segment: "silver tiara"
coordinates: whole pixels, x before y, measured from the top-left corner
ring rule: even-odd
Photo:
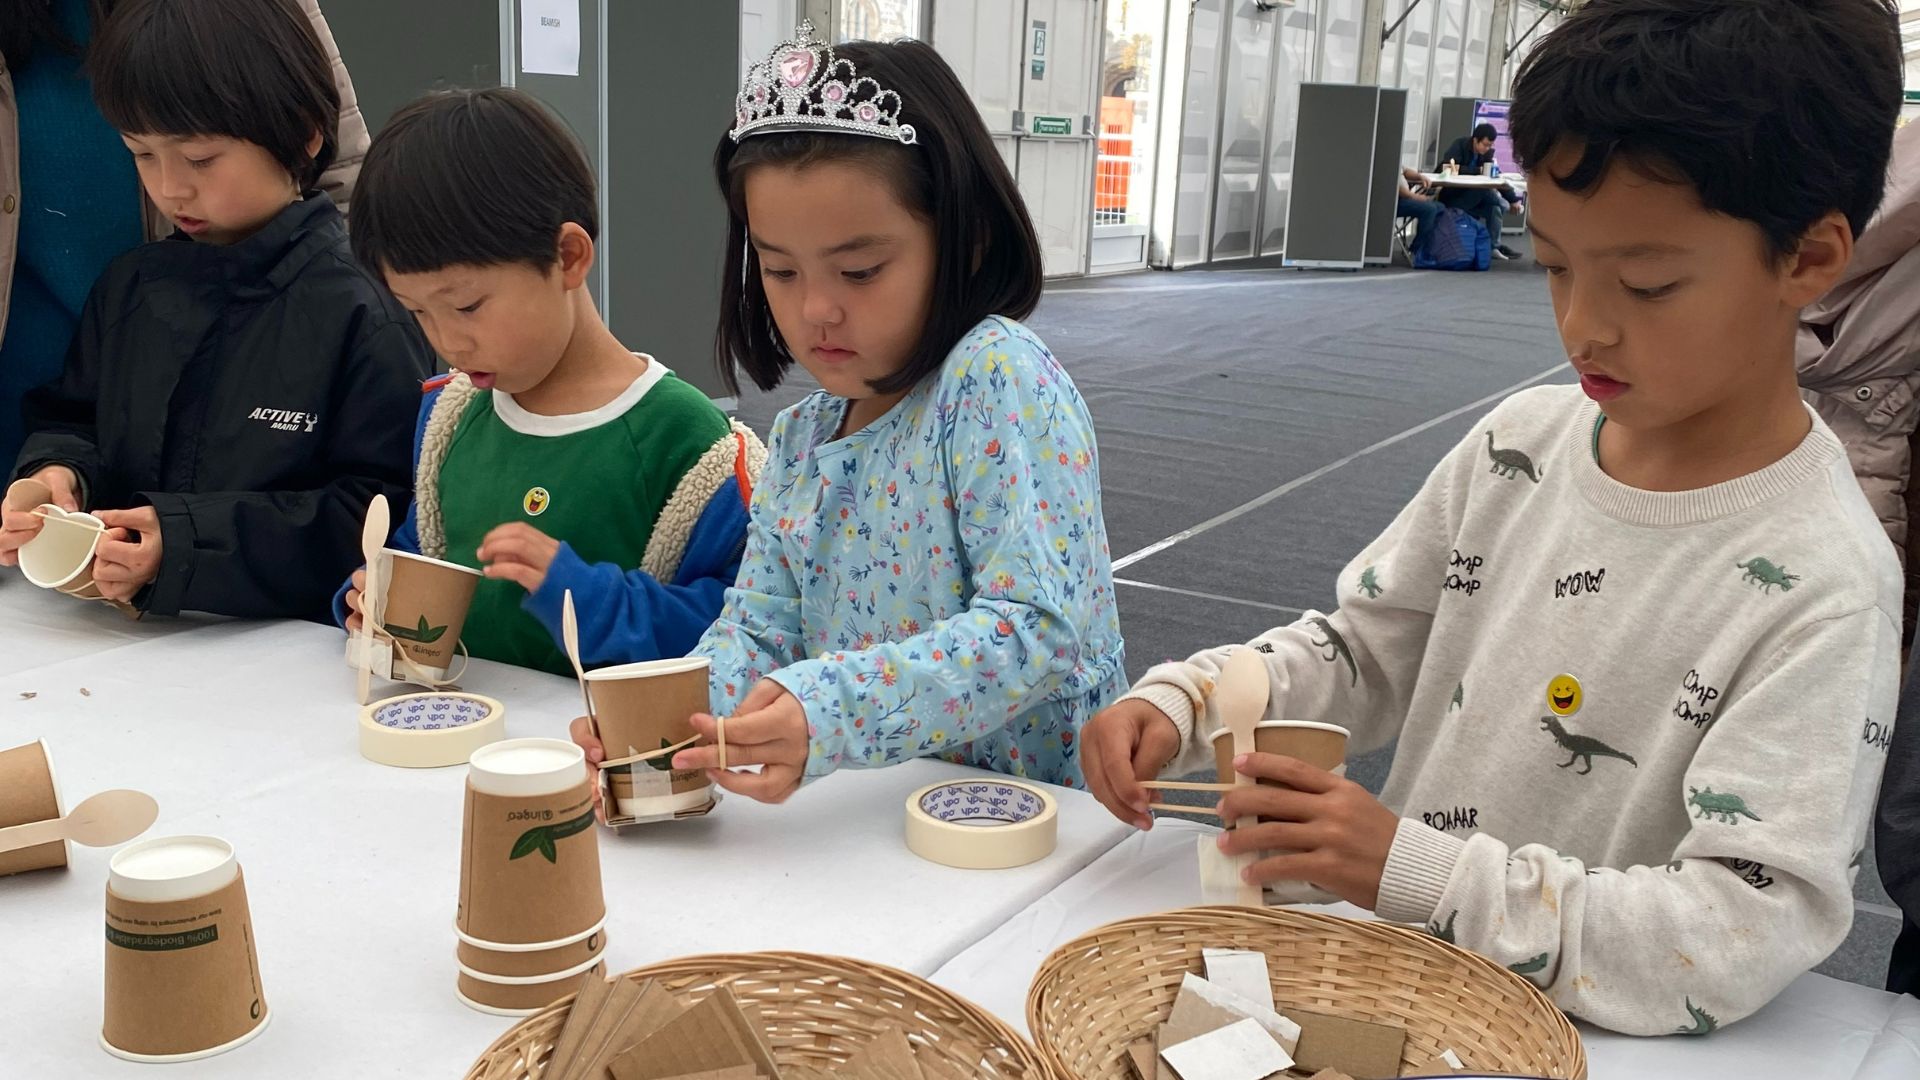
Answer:
[[[837,59],[831,46],[815,39],[812,21],[802,21],[793,40],[778,45],[763,62],[751,66],[736,101],[736,123],[729,135],[736,142],[755,134],[788,131],[834,131],[882,138],[910,145],[918,143],[914,126],[898,122],[903,104],[897,92],[883,88],[870,77],[859,76],[850,60]]]

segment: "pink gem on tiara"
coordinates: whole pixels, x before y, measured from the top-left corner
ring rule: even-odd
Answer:
[[[838,58],[832,46],[815,38],[811,22],[801,22],[793,40],[778,45],[763,62],[751,66],[736,101],[736,123],[729,136],[736,142],[755,134],[780,131],[823,131],[865,135],[912,145],[918,143],[914,126],[901,123],[902,101],[897,93],[858,73],[851,61]]]

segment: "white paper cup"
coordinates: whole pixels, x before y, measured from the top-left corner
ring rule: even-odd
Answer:
[[[39,508],[45,515],[41,531],[18,550],[19,564],[24,576],[35,585],[45,588],[60,588],[73,582],[88,569],[104,533],[105,525],[91,514],[67,512],[49,503]]]
[[[185,900],[209,894],[233,880],[239,870],[234,850],[228,842],[212,836],[169,836],[140,841],[124,847],[109,860],[109,888],[128,900],[151,903]]]
[[[474,751],[469,763],[469,781],[475,791],[492,795],[515,797],[544,796],[564,791],[579,783],[586,775],[584,751],[571,741],[547,738],[515,738],[494,743]]]

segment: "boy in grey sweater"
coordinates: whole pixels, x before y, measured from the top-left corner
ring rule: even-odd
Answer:
[[[1517,80],[1512,133],[1530,178],[1531,229],[1578,385],[1525,390],[1498,406],[1435,469],[1420,494],[1338,580],[1339,607],[1256,638],[1271,686],[1268,719],[1324,721],[1349,728],[1357,752],[1399,741],[1383,797],[1293,759],[1255,754],[1236,760],[1239,772],[1284,784],[1228,793],[1222,816],[1263,822],[1221,837],[1228,854],[1259,853],[1248,881],[1309,884],[1472,949],[1534,980],[1565,1010],[1618,1032],[1703,1034],[1754,1012],[1843,941],[1852,920],[1851,886],[1884,764],[1899,683],[1901,579],[1894,553],[1853,476],[1841,443],[1799,398],[1793,358],[1799,311],[1835,282],[1881,197],[1903,77],[1894,9],[1886,0],[1591,0],[1537,47]],[[1207,768],[1220,718],[1206,705],[1230,646],[1152,669],[1129,697],[1095,717],[1082,737],[1088,786],[1122,819],[1148,826],[1143,778]]]

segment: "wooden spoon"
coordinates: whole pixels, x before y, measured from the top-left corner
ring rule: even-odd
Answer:
[[[64,817],[0,829],[0,853],[65,840],[91,847],[113,846],[134,838],[148,829],[158,817],[158,804],[150,795],[133,790],[117,789],[97,793],[78,804]]]
[[[580,657],[576,614],[571,590],[566,590],[563,596],[562,635],[567,654],[578,679],[591,732],[597,740],[600,736],[589,687]]]
[[[383,494],[376,494],[370,502],[362,534],[362,552],[365,565],[365,585],[361,599],[362,629],[361,633],[362,645],[358,675],[358,701],[364,706],[370,700],[373,659],[376,646],[375,629],[375,597],[380,596],[378,580],[379,557],[385,546],[390,530],[390,508]]]
[[[1254,729],[1266,712],[1270,691],[1267,670],[1259,652],[1250,648],[1240,648],[1231,654],[1223,667],[1212,699],[1222,723],[1231,734],[1234,757],[1256,751]],[[1262,886],[1242,881],[1239,891],[1239,903],[1248,906],[1263,906]],[[1229,776],[1221,776],[1219,781],[1237,786],[1254,784],[1253,778],[1235,771]],[[1245,816],[1232,823],[1234,828],[1251,828],[1259,822],[1256,816]],[[1243,865],[1250,864],[1253,856],[1242,856]]]

